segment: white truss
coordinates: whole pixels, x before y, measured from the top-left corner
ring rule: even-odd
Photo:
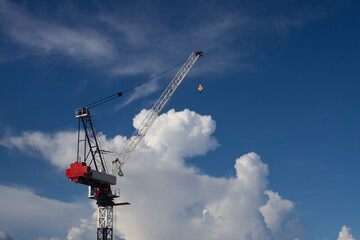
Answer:
[[[113,206],[99,206],[98,209],[98,214],[97,233],[97,240],[113,240]]]

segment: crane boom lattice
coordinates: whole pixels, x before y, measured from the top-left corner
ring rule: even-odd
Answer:
[[[120,176],[124,176],[121,169],[132,153],[150,128],[160,112],[168,101],[177,88],[195,63],[199,57],[200,57],[204,54],[201,52],[193,52],[190,56],[186,61],[170,83],[156,102],[145,118],[140,125],[129,139],[120,154],[118,158],[113,162],[112,173],[110,173],[114,176],[118,175]]]

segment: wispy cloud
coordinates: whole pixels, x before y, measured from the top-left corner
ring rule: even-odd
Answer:
[[[136,100],[147,96],[153,93],[159,89],[159,86],[157,80],[153,80],[146,83],[135,88],[134,92],[128,97],[127,98],[125,102],[120,105],[119,105],[114,109],[118,110],[124,107],[132,102]]]
[[[2,24],[2,27],[6,34],[16,42],[35,52],[42,54],[47,54],[54,53],[71,57],[78,60],[87,61],[90,63],[96,62],[97,64],[114,59],[116,55],[116,50],[112,43],[94,29],[81,28],[79,29],[63,26],[59,24],[41,20],[31,15],[15,4],[2,0],[0,2],[0,20]]]
[[[121,43],[121,48],[134,47],[136,48],[141,47],[141,48],[146,46],[149,47],[149,42],[147,37],[150,33],[148,29],[144,25],[140,25],[133,21],[123,19],[120,21],[113,16],[105,13],[101,13],[98,18],[102,22],[106,24],[111,27],[112,31],[123,35],[123,39]]]
[[[69,25],[56,19],[46,20],[50,17],[34,15],[21,5],[4,0],[0,0],[0,16],[1,28],[8,38],[34,54],[46,54],[66,57],[77,60],[86,66],[90,63],[94,66],[101,66],[100,70],[112,76],[124,75],[149,74],[160,71],[188,56],[192,51],[201,50],[209,54],[202,71],[215,71],[251,67],[251,62],[247,59],[257,54],[253,39],[263,39],[266,34],[285,32],[290,28],[299,27],[321,16],[321,10],[309,7],[304,10],[299,6],[292,13],[277,12],[276,14],[263,16],[260,11],[246,4],[235,6],[224,6],[220,8],[211,2],[191,4],[186,4],[178,9],[176,17],[163,9],[160,4],[155,2],[151,4],[144,2],[138,3],[148,11],[138,12],[139,6],[122,3],[112,4],[111,8],[97,7],[91,16],[72,6],[73,15],[84,16],[76,18],[76,26]],[[264,4],[257,7],[263,10],[273,6]]]

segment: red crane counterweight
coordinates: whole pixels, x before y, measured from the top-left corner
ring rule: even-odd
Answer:
[[[86,163],[82,162],[78,162],[74,163],[71,163],[69,169],[66,169],[66,176],[71,180],[75,182],[79,182],[81,180],[78,178],[87,178],[90,176],[91,172],[91,168],[90,166],[86,166]]]
[[[86,165],[86,163],[82,162],[71,163],[69,169],[66,169],[66,176],[71,180],[77,183],[80,183],[85,185],[94,186],[98,186],[106,184],[113,185],[117,184],[116,183],[116,177],[112,175],[104,173],[105,172],[99,172],[95,170],[92,170],[91,167]]]

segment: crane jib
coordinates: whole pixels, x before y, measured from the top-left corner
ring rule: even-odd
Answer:
[[[203,56],[203,51],[192,53],[177,73],[173,79],[161,95],[140,125],[129,139],[115,161],[114,160],[111,174],[115,176],[116,175],[123,176],[122,167],[131,155],[134,150],[138,144],[145,135],[154,122],[158,115],[187,74],[199,57]]]

